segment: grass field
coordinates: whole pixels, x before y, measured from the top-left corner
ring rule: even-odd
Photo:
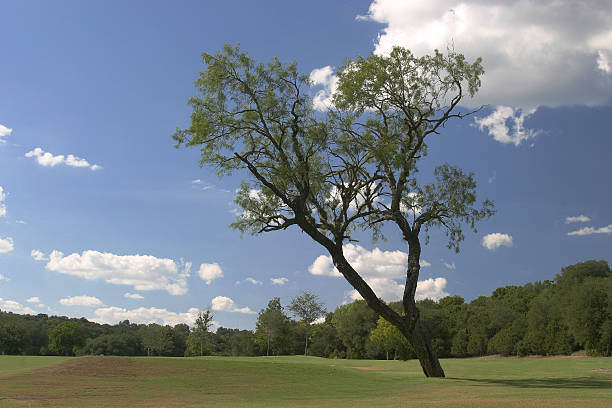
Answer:
[[[441,362],[447,373],[447,379],[428,379],[423,376],[416,361],[329,360],[311,357],[231,358],[214,357],[196,358],[138,358],[94,357],[72,358],[0,356],[0,407],[151,407],[441,407],[612,407],[612,358],[494,358],[448,359]]]
[[[26,373],[47,366],[68,360],[68,357],[52,357],[48,356],[44,357],[40,356],[0,356],[0,379],[18,374]]]

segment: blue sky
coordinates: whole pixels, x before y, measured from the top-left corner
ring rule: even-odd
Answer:
[[[302,73],[312,73],[322,100],[333,90],[333,70],[348,57],[384,52],[394,45],[405,45],[419,55],[451,45],[471,59],[482,56],[485,70],[481,92],[468,106],[488,105],[473,118],[453,122],[430,143],[430,154],[422,164],[422,174],[430,174],[436,164],[450,162],[476,174],[479,198],[493,199],[498,214],[480,224],[477,233],[468,232],[459,255],[445,248],[444,237],[434,233],[422,256],[420,296],[461,295],[469,301],[500,286],[553,278],[562,266],[590,259],[608,259],[612,246],[611,138],[612,6],[604,2],[585,7],[567,2],[458,1],[444,0],[429,2],[379,0],[369,1],[305,2],[180,2],[3,2],[0,9],[4,21],[0,25],[0,258],[0,309],[24,313],[60,314],[113,323],[126,318],[136,322],[189,323],[198,308],[212,307],[218,325],[253,329],[257,313],[275,295],[285,303],[306,289],[319,294],[330,310],[354,297],[348,284],[333,274],[322,249],[297,230],[242,237],[227,226],[235,219],[234,193],[243,175],[218,180],[213,169],[198,167],[198,150],[174,149],[170,134],[187,125],[190,111],[185,101],[194,94],[193,83],[203,66],[200,55],[237,42],[257,60],[296,60]],[[389,241],[373,244],[366,233],[357,245],[346,249],[353,262],[385,299],[392,300],[397,292],[397,274],[375,281],[374,267],[386,264],[401,275],[405,247],[396,231],[388,229]]]

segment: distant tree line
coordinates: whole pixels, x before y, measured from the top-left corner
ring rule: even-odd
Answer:
[[[316,295],[306,292],[284,307],[279,298],[273,298],[259,314],[255,331],[220,327],[214,332],[209,331],[212,320],[210,311],[201,311],[194,327],[179,323],[173,327],[154,324],[134,324],[126,320],[115,325],[100,324],[81,319],[44,315],[22,315],[0,311],[0,354],[43,355],[70,355],[189,356],[208,355],[231,356],[282,355],[304,354],[332,358],[408,359],[416,355],[398,329],[379,316],[361,300],[337,307],[333,312],[327,313]],[[612,352],[612,272],[606,261],[587,261],[563,268],[554,280],[498,288],[489,296],[480,296],[467,304],[459,295],[446,297],[437,302],[428,299],[418,302],[421,318],[432,337],[433,346],[440,357],[463,357],[493,354],[510,355],[561,355],[584,349],[588,354],[610,356]],[[402,308],[398,301],[388,305],[399,312]],[[321,316],[326,317],[322,323],[316,319]]]

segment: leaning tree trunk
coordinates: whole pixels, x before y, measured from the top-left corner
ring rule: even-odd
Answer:
[[[420,363],[424,373],[428,377],[446,377],[434,350],[431,343],[431,337],[426,329],[420,320],[420,314],[415,302],[415,298],[420,269],[420,257],[421,249],[418,235],[414,234],[406,236],[409,246],[408,265],[404,293],[402,301],[407,322],[407,326],[404,331],[400,329],[411,345]]]
[[[420,321],[418,321],[413,331],[407,335],[404,334],[411,344],[420,363],[424,374],[428,377],[445,377],[444,371],[441,366],[434,350],[432,346],[430,336],[425,331]]]
[[[405,320],[406,324],[398,328],[411,345],[419,361],[423,371],[427,377],[445,377],[445,373],[440,364],[437,356],[432,346],[431,338],[427,330],[419,319],[419,312],[413,299],[410,306],[406,312]]]
[[[344,257],[340,248],[332,248],[328,250],[332,256],[334,264],[338,270],[359,293],[371,308],[390,323],[397,327],[412,346],[424,372],[427,377],[444,377],[445,375],[431,344],[431,340],[429,335],[419,319],[419,312],[416,306],[414,299],[419,270],[418,257],[416,259],[416,270],[414,267],[415,263],[409,259],[408,275],[403,302],[406,315],[402,316],[393,310],[377,296],[363,279],[352,267]]]
[[[445,377],[444,372],[433,349],[429,335],[419,320],[419,313],[414,299],[419,272],[420,244],[418,237],[418,232],[404,237],[409,243],[409,258],[406,284],[403,301],[405,315],[402,316],[389,307],[386,303],[379,298],[367,283],[350,264],[344,256],[342,247],[343,237],[337,237],[334,243],[310,224],[302,222],[298,225],[316,241],[323,245],[328,251],[336,268],[374,311],[386,320],[399,329],[412,346],[424,372],[427,377]]]

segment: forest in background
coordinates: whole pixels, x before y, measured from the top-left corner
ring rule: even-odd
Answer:
[[[411,347],[397,329],[381,318],[362,301],[345,304],[326,314],[324,323],[309,324],[296,320],[278,298],[273,298],[259,314],[255,330],[243,330],[220,327],[214,332],[180,323],[173,327],[154,324],[136,324],[126,321],[113,325],[95,323],[83,318],[79,319],[42,314],[24,315],[0,311],[0,354],[33,355],[62,355],[189,356],[205,355],[240,356],[304,354],[306,340],[308,355],[331,358],[408,359],[415,357]],[[432,336],[433,345],[439,357],[463,357],[493,354],[510,355],[566,355],[583,349],[590,355],[610,356],[612,344],[612,272],[607,262],[591,260],[562,268],[553,280],[538,281],[520,286],[499,287],[489,296],[481,296],[467,303],[459,296],[444,297],[437,302],[428,299],[418,302],[421,318]],[[400,302],[391,302],[390,306],[400,312]]]

